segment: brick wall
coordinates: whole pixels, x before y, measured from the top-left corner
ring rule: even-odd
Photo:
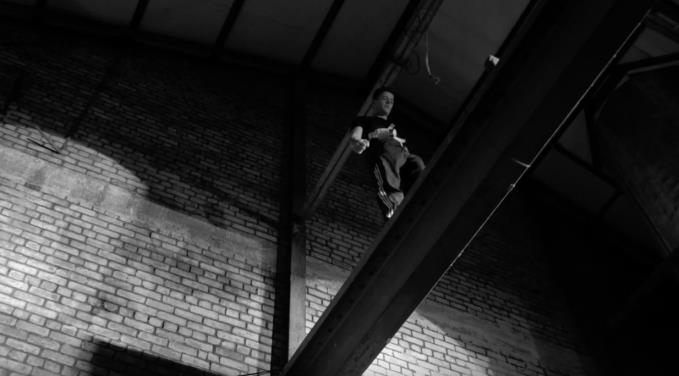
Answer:
[[[125,216],[46,192],[27,189],[25,184],[4,178],[0,189],[5,199],[0,216],[2,251],[0,258],[1,279],[0,306],[3,334],[3,368],[27,374],[73,374],[90,370],[93,354],[90,347],[97,342],[109,343],[123,348],[146,352],[196,367],[219,372],[249,371],[269,367],[273,297],[270,267],[248,263],[245,257],[226,252],[217,244],[207,247],[191,238],[137,219],[131,221]]]
[[[0,325],[0,368],[21,374],[105,374],[108,368],[120,374],[241,374],[270,368],[273,353],[274,273],[280,188],[286,176],[281,172],[288,86],[284,79],[252,71],[214,66],[202,61],[154,51],[126,50],[97,40],[56,32],[43,33],[9,22],[2,22],[0,31],[13,42],[0,47],[0,82],[11,82],[18,72],[26,73],[21,98],[11,106],[0,131],[0,249]],[[543,247],[537,240],[512,237],[505,224],[498,224],[481,237],[410,318],[371,367],[367,374],[465,374],[583,374],[587,363],[558,295],[547,281],[544,263],[537,256]],[[374,195],[373,183],[361,158],[353,156],[308,226],[308,329],[316,321],[383,224]],[[309,189],[315,182],[362,101],[352,93],[311,85],[307,103]],[[107,71],[122,56],[115,72],[61,155],[44,148],[59,146]],[[410,141],[418,138],[407,127],[402,132]]]
[[[0,308],[3,333],[0,337],[0,369],[21,374],[105,374],[104,369],[114,366],[122,374],[150,373],[169,368],[179,372],[235,374],[267,370],[271,365],[274,300],[274,271],[277,229],[284,109],[281,93],[287,89],[278,79],[254,72],[222,69],[201,61],[157,52],[131,51],[80,36],[56,32],[42,33],[2,20],[2,35],[16,39],[0,48],[2,82],[12,82],[18,71],[26,73],[20,99],[11,105],[0,129],[0,242]],[[65,133],[71,128],[109,68],[121,56],[119,66],[61,154],[46,150],[63,145]]]

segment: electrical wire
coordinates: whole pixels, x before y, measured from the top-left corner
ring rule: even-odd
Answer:
[[[430,49],[429,44],[429,31],[428,29],[425,33],[425,65],[427,72],[429,78],[433,81],[434,85],[438,85],[439,84],[441,80],[439,76],[435,76],[432,72],[430,65],[429,53]]]

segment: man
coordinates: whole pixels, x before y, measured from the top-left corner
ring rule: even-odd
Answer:
[[[386,121],[394,105],[394,93],[388,87],[380,87],[373,94],[373,102],[368,116],[359,117],[355,120],[351,133],[351,146],[356,153],[360,154],[366,151],[377,185],[377,193],[381,208],[386,218],[391,218],[399,204],[403,201],[405,195],[425,167],[424,163],[420,157],[410,153],[405,145],[406,140],[398,137],[394,124]]]

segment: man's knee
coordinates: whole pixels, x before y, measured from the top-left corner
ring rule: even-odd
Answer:
[[[414,171],[418,173],[424,170],[425,169],[425,165],[421,157],[420,157],[416,155],[411,155],[410,157],[410,161],[411,167]]]

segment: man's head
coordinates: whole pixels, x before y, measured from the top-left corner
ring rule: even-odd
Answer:
[[[393,92],[390,88],[386,87],[380,87],[373,92],[373,101],[371,109],[374,116],[383,117],[387,117],[390,113],[393,107],[394,103],[394,96]]]

